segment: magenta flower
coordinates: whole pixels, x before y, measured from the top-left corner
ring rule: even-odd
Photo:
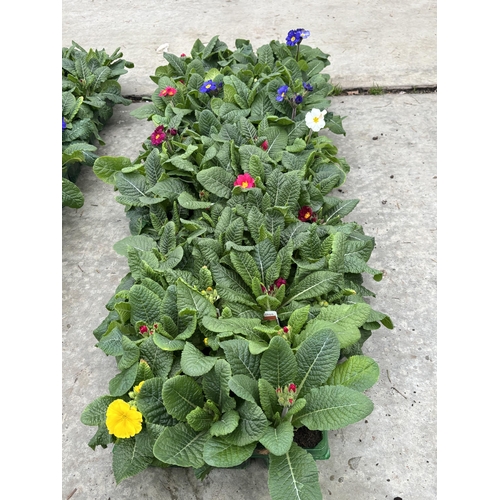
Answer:
[[[286,279],[280,277],[274,282],[274,286],[277,288],[278,288],[282,285],[286,285]]]
[[[267,140],[266,140],[261,144],[261,148],[265,151],[267,151],[269,147],[269,144]]]
[[[165,141],[166,137],[166,134],[165,134],[163,125],[159,125],[154,131],[151,136],[151,143],[156,146],[156,145],[160,145],[161,143]]]
[[[247,173],[238,176],[234,183],[234,186],[239,186],[244,189],[249,189],[254,187],[255,186],[255,182],[253,178]]]

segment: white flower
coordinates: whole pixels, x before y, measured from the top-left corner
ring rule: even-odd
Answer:
[[[306,125],[312,130],[316,132],[320,130],[325,126],[325,122],[324,117],[328,111],[325,110],[321,111],[316,108],[314,108],[306,114],[305,119]]]

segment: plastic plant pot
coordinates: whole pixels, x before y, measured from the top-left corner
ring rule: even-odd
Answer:
[[[311,454],[315,460],[326,460],[330,458],[330,452],[328,438],[328,431],[322,431],[322,436],[321,441],[313,448],[304,448],[307,452]],[[268,465],[269,461],[269,457],[268,452],[264,447],[258,446],[253,453],[250,458],[263,459]]]

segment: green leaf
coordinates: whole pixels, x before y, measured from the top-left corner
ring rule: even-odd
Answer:
[[[258,380],[260,376],[260,372],[259,368],[261,355],[252,355],[249,350],[248,342],[242,339],[231,339],[233,340],[224,341],[220,343],[221,348],[223,349],[227,360],[230,364],[233,375],[240,374],[247,375],[253,379]]]
[[[336,366],[332,376],[329,380],[334,385],[342,385],[361,392],[366,390],[373,386],[377,381],[379,377],[380,371],[378,364],[370,357],[362,355],[355,355],[350,357],[344,362]]]
[[[254,442],[243,446],[235,445],[224,438],[218,437],[211,437],[206,441],[203,453],[203,458],[206,463],[214,467],[226,468],[238,466],[247,460],[252,454],[255,447]]]
[[[234,185],[235,178],[233,174],[220,167],[212,167],[201,171],[196,176],[197,179],[204,188],[210,192],[220,197],[227,199],[231,197],[231,193]]]
[[[369,314],[371,309],[369,305],[364,303],[358,303],[354,304],[348,304],[332,305],[322,308],[316,319],[330,322],[329,326],[338,336],[341,348],[345,348],[358,340],[360,336],[359,329],[365,322]]]
[[[297,283],[294,283],[287,292],[286,297],[286,301],[281,305],[283,306],[293,301],[305,300],[306,299],[315,298],[325,293],[329,292],[335,288],[340,286],[342,276],[341,274],[328,271],[318,271],[312,273]]]
[[[108,407],[116,398],[112,396],[101,396],[88,405],[87,406],[82,413],[80,418],[81,422],[85,425],[91,426],[95,426],[104,423],[106,420],[106,412]]]
[[[249,401],[245,401],[236,409],[240,416],[240,419],[237,428],[230,434],[225,437],[225,439],[238,446],[245,446],[251,443],[256,443],[262,436],[268,424],[267,418],[260,407],[254,403]]]
[[[118,363],[118,368],[121,370],[128,368],[139,361],[140,354],[140,350],[138,346],[127,337],[123,334],[122,338],[123,354],[120,359]]]
[[[325,383],[334,370],[340,354],[340,345],[333,331],[328,329],[324,329],[317,332],[302,342],[296,352],[297,370],[297,396],[303,389],[306,393],[309,388],[318,386]]]
[[[194,381],[193,379],[186,375],[179,375],[165,381],[162,390],[162,396],[167,412],[175,418],[181,421],[185,421],[187,416],[194,408],[203,406],[204,400],[201,386]]]
[[[177,282],[177,305],[179,314],[186,310],[192,310],[196,311],[198,317],[202,318],[207,315],[208,316],[216,317],[217,315],[215,306],[199,292],[190,286],[180,278]]]
[[[304,425],[311,430],[334,430],[342,428],[359,421],[369,415],[372,411],[374,406],[371,400],[362,393],[350,388],[341,385],[335,386],[326,385],[321,387],[316,387],[310,390],[306,395],[306,404],[302,411],[293,416],[292,422],[294,426]]]
[[[276,428],[272,426],[267,427],[263,435],[260,440],[260,443],[269,450],[269,452],[276,456],[281,456],[289,451],[293,441],[294,433],[294,428],[290,422],[286,421],[287,422],[281,422]]]
[[[257,244],[254,251],[252,251],[252,255],[258,268],[261,280],[261,281],[265,283],[266,277],[266,272],[269,267],[273,265],[276,260],[277,254],[276,250],[273,244],[269,239],[265,239]]]
[[[262,355],[260,366],[261,377],[267,380],[275,387],[282,387],[289,383],[296,381],[297,373],[297,364],[295,356],[288,342],[280,336],[276,336],[271,339],[268,349]]]
[[[312,455],[294,443],[292,443],[289,451],[281,456],[270,454],[269,459],[269,465],[268,482],[269,490],[272,500],[321,500],[323,499],[319,482],[319,476],[315,461]]]
[[[137,321],[142,321],[151,326],[155,322],[160,321],[161,299],[153,292],[144,286],[135,284],[131,287],[129,299],[131,306],[131,322],[134,326]]]
[[[188,424],[182,422],[170,427],[166,427],[155,443],[153,449],[154,456],[165,463],[176,465],[182,467],[191,467],[198,468],[204,466],[203,451],[206,440],[209,436],[207,432],[198,432],[191,428]]]
[[[276,387],[274,387],[265,379],[261,378],[258,382],[259,386],[259,397],[261,406],[266,415],[269,420],[272,420],[274,415],[278,412],[281,412],[282,408],[278,403],[276,391]]]
[[[259,398],[258,384],[257,380],[253,379],[246,375],[241,374],[233,375],[229,381],[229,389],[237,396],[245,400],[250,402],[257,403]]]
[[[153,461],[153,457],[148,454],[149,449],[148,442],[149,437],[147,433],[143,432],[132,438],[119,440],[113,447],[113,456],[112,465],[114,475],[117,485],[125,478],[133,476],[146,469]]]
[[[62,178],[62,206],[67,206],[71,208],[81,208],[84,203],[84,197],[80,189],[72,182],[66,178]]]
[[[294,310],[288,320],[288,327],[291,328],[293,335],[299,334],[302,328],[305,324],[307,320],[309,315],[310,305],[305,306]]]
[[[149,337],[141,343],[140,350],[141,348],[141,357],[149,366],[156,377],[167,378],[173,363],[174,357],[171,352],[167,352],[159,348],[155,343],[153,338]]]
[[[189,193],[185,191],[178,196],[178,202],[181,207],[191,210],[204,209],[211,207],[212,203],[198,200]]]
[[[255,261],[247,252],[241,252],[231,251],[230,254],[231,263],[236,271],[238,273],[248,286],[252,287],[252,281],[254,277],[259,277],[259,270]]]
[[[148,251],[158,247],[154,239],[148,236],[140,235],[134,235],[132,236],[128,236],[120,240],[113,245],[113,249],[120,255],[127,257],[128,255],[128,248],[131,247],[136,249],[140,251]]]
[[[116,187],[126,201],[126,204],[137,206],[142,206],[143,202],[138,198],[146,197],[147,186],[145,176],[135,172],[129,173],[117,172],[115,175]],[[116,198],[119,200],[120,196]]]
[[[119,356],[123,355],[123,346],[122,339],[123,335],[119,329],[116,327],[111,330],[102,336],[97,345],[106,355]]]
[[[110,184],[115,184],[115,174],[120,171],[124,168],[133,166],[130,159],[126,157],[121,157],[101,156],[95,160],[93,167],[93,171],[98,178],[104,182]]]
[[[174,421],[172,417],[167,412],[162,400],[162,391],[164,380],[160,377],[156,377],[144,381],[139,393],[136,398],[137,403],[137,407],[146,422],[163,426],[172,425]]]
[[[223,359],[218,359],[213,367],[203,378],[202,385],[206,398],[212,400],[222,412],[227,412],[235,407],[235,400],[230,396],[229,381],[231,377],[231,368],[228,362]]]
[[[115,396],[117,397],[122,396],[128,392],[132,387],[136,379],[138,368],[138,363],[131,366],[118,374],[114,378],[109,381],[109,392],[111,396]]]
[[[154,148],[150,153],[147,158],[144,164],[147,182],[148,182],[149,186],[153,186],[157,183],[160,178],[163,171],[162,166],[161,168],[160,154],[158,149]]]
[[[186,418],[188,423],[194,430],[199,432],[204,431],[209,429],[213,421],[213,415],[207,410],[205,408],[197,407],[188,414]]]
[[[181,368],[186,375],[197,377],[205,374],[210,371],[215,364],[217,358],[209,356],[206,356],[197,348],[192,344],[186,341],[181,357]]]
[[[212,436],[220,436],[229,434],[236,429],[239,421],[239,413],[234,410],[229,410],[223,414],[217,422],[213,423],[209,431]]]

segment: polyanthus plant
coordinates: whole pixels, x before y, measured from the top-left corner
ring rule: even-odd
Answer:
[[[242,116],[234,123],[220,122],[216,115],[208,109],[200,113],[199,125],[202,135],[186,134],[176,130],[161,128],[153,132],[152,139],[161,138],[162,144],[147,151],[133,162],[124,157],[101,157],[95,162],[94,171],[103,181],[114,185],[119,192],[117,201],[125,205],[132,234],[148,234],[157,238],[163,224],[172,218],[172,212],[175,202],[186,210],[194,209],[205,210],[220,201],[228,199],[238,176],[245,174],[252,176],[259,187],[263,185],[275,169],[287,174],[288,178],[296,177],[301,185],[299,199],[301,206],[310,206],[315,212],[323,205],[325,195],[344,183],[349,167],[343,158],[336,158],[337,149],[326,136],[311,135],[304,121],[296,122],[290,119],[270,116],[262,120],[257,127]]]
[[[127,257],[130,270],[106,306],[110,313],[94,332],[101,350],[116,358],[119,373],[109,382],[109,394],[99,397],[82,412],[82,422],[99,428],[89,444],[93,448],[113,443],[113,469],[117,483],[151,466],[192,467],[201,479],[214,467],[235,467],[245,462],[259,448],[269,455],[269,490],[272,499],[320,500],[321,496],[315,459],[294,442],[295,431],[301,428],[323,431],[337,429],[366,418],[374,406],[364,392],[375,383],[380,372],[375,361],[363,354],[363,345],[374,329],[393,326],[389,316],[373,309],[365,299],[375,295],[362,285],[365,272],[380,280],[383,274],[367,264],[375,244],[358,223],[341,221],[355,208],[358,200],[340,200],[329,193],[343,183],[350,168],[327,136],[317,135],[323,127],[342,134],[341,119],[326,112],[331,84],[321,72],[328,63],[326,54],[301,44],[310,32],[300,29],[289,32],[286,44],[272,42],[254,52],[247,40],[237,40],[234,52],[215,37],[205,46],[197,40],[189,57],[164,54],[169,64],[157,69],[154,81],[159,85],[150,102],[134,114],[152,121],[155,127],[137,159],[102,157],[93,164],[95,173],[118,190],[117,201],[125,205],[132,235],[115,244],[115,251]]]
[[[120,373],[109,382],[109,395],[100,397],[86,408],[82,415],[82,423],[98,426],[98,431],[89,444],[93,447],[114,443],[113,469],[118,482],[150,465],[193,467],[201,478],[212,467],[234,467],[246,461],[259,445],[269,452],[269,488],[272,499],[286,498],[294,484],[276,472],[283,468],[290,471],[304,467],[297,480],[309,478],[310,485],[295,498],[321,498],[316,467],[313,458],[293,443],[294,429],[304,426],[312,430],[328,430],[340,428],[365,418],[373,409],[371,401],[362,393],[378,379],[378,367],[371,358],[358,354],[343,353],[343,348],[358,342],[356,332],[372,312],[367,304],[329,305],[316,317],[311,316],[310,306],[298,307],[288,318],[287,325],[270,327],[263,317],[235,316],[231,305],[235,301],[237,311],[241,302],[240,293],[221,301],[218,274],[201,263],[195,252],[184,260],[179,253],[179,238],[172,232],[170,247],[162,266],[154,262],[162,256],[152,240],[144,237],[133,237],[116,245],[117,250],[128,255],[131,274],[125,277],[108,306],[111,313],[95,332],[99,346],[106,354],[116,356]],[[280,279],[279,291],[285,287],[285,279]],[[258,252],[251,256],[262,264]],[[185,269],[174,272],[179,265]]]
[[[114,104],[128,105],[132,102],[121,95],[121,86],[117,81],[119,76],[127,72],[126,68],[132,68],[134,64],[121,59],[122,53],[117,49],[110,56],[103,50],[86,50],[73,41],[71,47],[62,49],[62,148],[63,152],[62,167],[62,205],[80,209],[84,202],[83,195],[75,183],[83,164],[92,166],[97,156],[94,152],[97,148],[94,143],[105,144],[99,133],[112,115]]]

